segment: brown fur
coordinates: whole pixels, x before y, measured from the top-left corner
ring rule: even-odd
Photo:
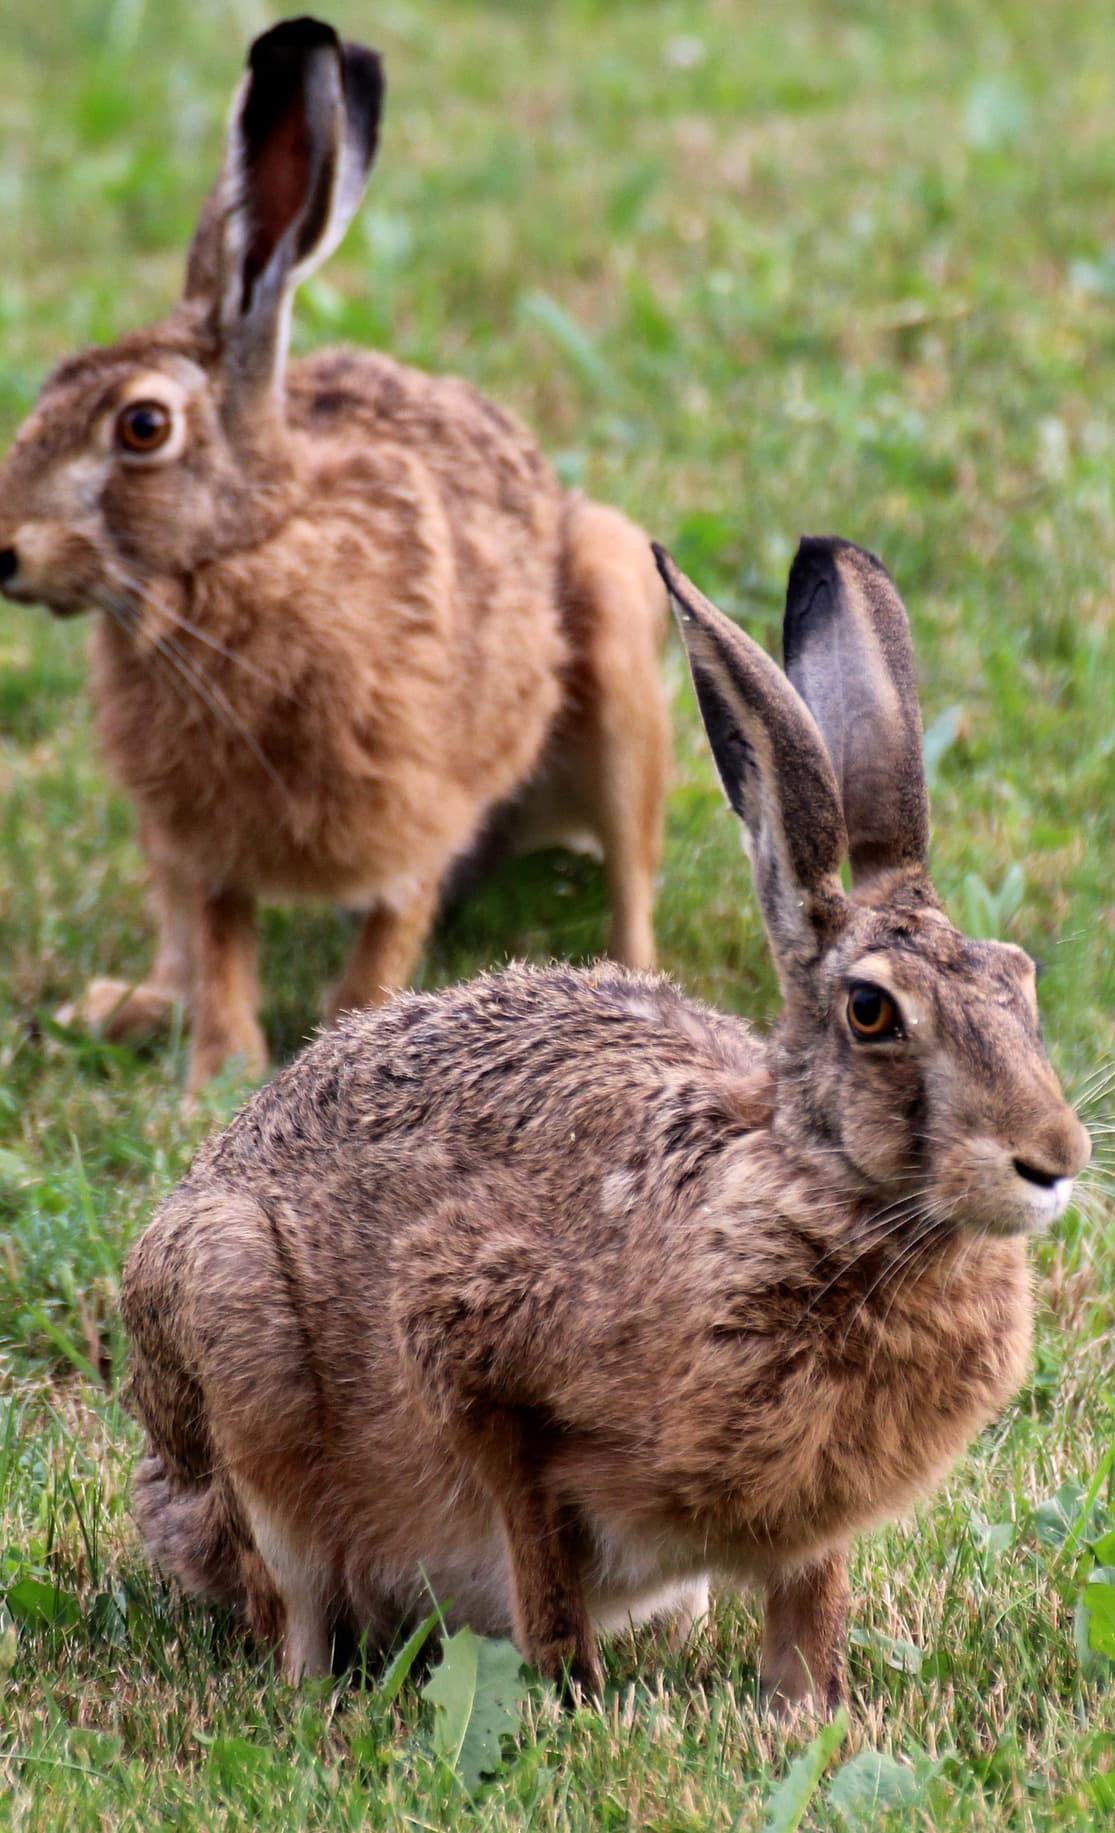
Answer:
[[[198,226],[184,300],[165,324],[67,360],[50,379],[0,473],[0,542],[19,562],[3,590],[66,614],[96,605],[92,678],[101,740],[111,769],[135,801],[160,935],[155,968],[142,987],[97,981],[74,1012],[121,1036],[147,1029],[177,995],[190,999],[195,1087],[236,1051],[261,1070],[267,1054],[256,1016],[254,905],[258,898],[326,898],[367,912],[334,1009],[377,1002],[411,975],[451,868],[472,849],[495,808],[513,800],[513,838],[521,844],[586,839],[604,852],[613,906],[612,952],[635,967],[653,964],[652,907],[669,739],[658,665],[666,602],[643,536],[623,516],[564,492],[523,428],[462,380],[423,375],[376,354],[333,349],[283,367],[284,317],[294,283],[332,243],[356,201],[340,197],[296,268],[282,241],[247,307],[232,282],[292,207],[283,113],[272,192],[265,159],[244,179],[249,118],[290,71],[267,72],[279,50],[303,65],[308,138],[329,154],[336,122],[314,118],[316,70],[351,98],[351,64],[371,56],[295,21],[259,40],[231,128],[224,175]],[[118,414],[127,403],[155,400],[174,418],[171,442],[146,460],[119,450]]]
[[[787,1003],[771,1040],[684,997],[666,981],[619,970],[514,969],[435,996],[406,995],[379,1013],[353,1014],[314,1044],[205,1147],[130,1256],[122,1301],[133,1344],[133,1396],[150,1438],[137,1481],[137,1513],[154,1558],[191,1590],[239,1595],[251,1623],[278,1594],[287,1673],[325,1667],[336,1625],[387,1638],[423,1607],[426,1581],[479,1629],[507,1632],[548,1675],[600,1687],[594,1631],[671,1609],[699,1615],[708,1576],[766,1591],[763,1681],[781,1700],[838,1700],[851,1535],[922,1496],[1020,1382],[1027,1358],[1032,1310],[1023,1235],[1060,1209],[1088,1147],[1040,1048],[1029,964],[1018,949],[963,938],[946,920],[906,839],[894,843],[904,863],[849,899],[832,883],[844,824],[831,765],[811,715],[774,664],[707,604],[664,558],[724,781],[745,822]],[[902,1038],[860,1046],[849,1032],[848,988],[869,978],[891,987],[908,1024]],[[855,683],[857,705],[893,705],[891,681]],[[216,1532],[212,1494],[229,1497],[229,1530]],[[782,808],[807,824],[789,836]]]

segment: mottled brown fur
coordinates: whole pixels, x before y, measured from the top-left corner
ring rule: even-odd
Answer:
[[[193,1591],[240,1595],[249,1622],[266,1615],[255,1594],[279,1594],[286,1672],[325,1667],[337,1625],[387,1639],[426,1605],[426,1583],[480,1630],[508,1632],[546,1673],[599,1687],[594,1631],[671,1610],[700,1615],[708,1577],[765,1590],[764,1685],[783,1701],[839,1699],[850,1537],[922,1496],[1020,1382],[1029,1350],[1031,1306],[1023,1234],[1058,1212],[1088,1147],[1040,1048],[1029,964],[1018,949],[963,938],[945,919],[907,835],[893,839],[902,864],[846,895],[832,884],[844,824],[832,768],[812,717],[773,663],[661,559],[677,597],[721,774],[744,821],[787,1002],[771,1038],[685,998],[667,981],[618,969],[522,968],[341,1020],[208,1142],[131,1254],[122,1298],[133,1345],[133,1395],[150,1440],[137,1480],[137,1513],[154,1558]],[[903,1036],[863,1046],[850,1034],[849,989],[871,974],[890,987],[908,1021]],[[894,683],[856,680],[854,702],[886,718]],[[223,1537],[199,1499],[217,1490],[236,1499]],[[789,837],[781,809],[802,811],[807,827]],[[874,833],[902,810],[873,809]]]
[[[333,243],[356,202],[350,186],[308,253],[303,225],[295,253],[281,239],[263,276],[237,289],[267,225],[290,209],[289,155],[269,193],[266,161],[245,181],[245,120],[253,97],[268,99],[268,55],[305,60],[307,137],[331,158],[336,120],[315,121],[315,71],[350,99],[353,58],[368,74],[371,56],[310,25],[268,33],[234,111],[223,175],[198,225],[184,299],[166,323],[65,361],[50,379],[0,472],[0,545],[18,561],[2,589],[65,614],[97,606],[91,673],[104,755],[136,806],[160,936],[155,969],[140,987],[97,981],[73,1011],[120,1036],[148,1029],[177,995],[190,1000],[195,1087],[235,1051],[261,1069],[267,1053],[256,1015],[254,907],[257,898],[329,898],[367,913],[334,1007],[374,1003],[410,977],[450,869],[472,850],[494,811],[510,801],[512,842],[589,841],[604,852],[613,907],[612,953],[635,967],[653,965],[652,907],[669,739],[658,665],[667,605],[642,534],[621,515],[563,490],[523,427],[461,379],[425,375],[373,353],[333,349],[284,366],[285,316],[294,284]],[[119,412],[134,401],[159,403],[174,421],[169,443],[146,458],[119,449]]]

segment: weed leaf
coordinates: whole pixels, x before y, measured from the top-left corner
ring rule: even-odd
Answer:
[[[794,1833],[830,1761],[843,1742],[848,1728],[847,1710],[842,1707],[830,1722],[821,1729],[798,1758],[791,1765],[786,1775],[771,1793],[763,1833]]]
[[[423,1696],[434,1708],[432,1740],[434,1752],[457,1774],[469,1794],[477,1792],[483,1777],[494,1772],[501,1763],[501,1738],[516,1733],[520,1707],[527,1694],[521,1675],[522,1659],[511,1641],[482,1638],[466,1627],[444,1641],[441,1661],[423,1689]]]
[[[920,1674],[924,1661],[924,1651],[907,1639],[897,1638],[877,1629],[857,1627],[852,1630],[849,1639],[853,1645],[877,1651],[888,1667],[896,1671],[912,1674]]]
[[[61,1590],[50,1582],[26,1576],[7,1589],[5,1599],[7,1609],[14,1620],[25,1627],[36,1629],[51,1627],[70,1628],[77,1623],[81,1614],[77,1598],[72,1594]]]
[[[388,1664],[378,1690],[378,1701],[385,1710],[394,1702],[406,1681],[417,1657],[439,1620],[440,1612],[436,1608],[420,1624]]]
[[[921,1790],[919,1779],[910,1767],[884,1752],[864,1750],[841,1766],[834,1777],[828,1795],[829,1803],[837,1809],[849,1827],[871,1825],[881,1813],[915,1802]]]

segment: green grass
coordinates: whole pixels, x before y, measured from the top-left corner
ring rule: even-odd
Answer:
[[[901,8],[880,0],[552,0],[552,4],[351,0],[337,22],[386,51],[392,94],[381,161],[357,228],[299,305],[299,347],[345,336],[430,367],[460,369],[530,420],[565,475],[640,518],[724,605],[773,643],[788,558],[800,530],[839,530],[884,555],[911,607],[934,755],[935,873],[958,921],[1011,936],[1039,957],[1049,1047],[1072,1088],[1115,1055],[1115,79],[1108,0],[936,0]],[[290,1692],[211,1615],[180,1603],[145,1573],[128,1515],[127,1483],[138,1437],[116,1398],[125,1355],[115,1303],[125,1248],[204,1132],[243,1092],[218,1086],[201,1116],[181,1116],[181,1041],[142,1057],[53,1034],[43,1019],[94,972],[128,971],[149,945],[130,809],[106,782],[92,735],[79,626],[0,609],[0,1443],[0,1589],[14,1586],[21,1626],[0,1616],[0,1827],[440,1826],[462,1822],[464,1797],[431,1754],[429,1710],[413,1677],[388,1707],[374,1685]],[[865,1539],[856,1555],[852,1727],[830,1770],[860,1750],[898,1759],[901,1825],[1026,1829],[1099,1825],[1115,1759],[1115,1691],[1078,1650],[1072,1615],[1087,1557],[1037,1508],[1065,1483],[1088,1487],[1115,1439],[1115,1219],[1100,1182],[1035,1255],[1041,1316],[1032,1382],[917,1519]],[[0,187],[7,242],[0,277],[0,435],[8,436],[61,353],[152,317],[172,297],[245,39],[275,13],[248,0],[7,0],[0,26]],[[755,1712],[756,1616],[748,1603],[725,1601],[695,1650],[648,1636],[611,1645],[607,1711],[564,1717],[535,1689],[510,1764],[474,1805],[478,1826],[756,1830],[808,1727],[784,1733]],[[743,863],[671,652],[680,746],[658,916],[663,962],[692,991],[765,1020],[775,988]],[[432,986],[513,952],[590,954],[603,943],[606,901],[594,867],[547,858],[501,874],[444,923],[422,972]],[[345,940],[340,918],[282,911],[267,919],[268,1028],[281,1055],[298,1047]],[[844,1769],[811,1796],[803,1825],[882,1824],[850,1806]]]

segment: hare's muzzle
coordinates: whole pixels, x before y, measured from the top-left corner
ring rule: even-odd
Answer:
[[[21,575],[21,557],[18,547],[13,544],[0,549],[0,594],[15,602],[24,603],[36,602],[39,595]]]
[[[14,602],[31,602],[32,598],[20,580],[20,557],[16,547],[12,545],[0,549],[0,594]]]
[[[86,534],[57,523],[30,521],[19,526],[0,550],[0,595],[12,602],[29,605],[41,604],[57,616],[71,616],[90,608],[90,562],[96,551]]]

